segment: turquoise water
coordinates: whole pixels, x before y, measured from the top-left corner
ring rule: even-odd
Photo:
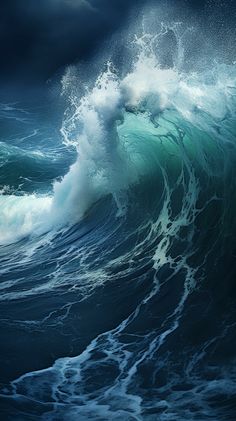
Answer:
[[[1,117],[7,129],[0,142],[0,232],[2,332],[2,347],[0,356],[2,364],[1,406],[4,420],[156,420],[165,421],[200,420],[235,420],[235,251],[235,213],[236,129],[235,64],[216,65],[210,70],[198,72],[185,72],[174,65],[170,68],[163,68],[158,61],[158,55],[148,48],[145,39],[135,40],[140,47],[129,70],[120,75],[110,61],[82,96],[75,90],[79,80],[68,70],[62,81],[63,94],[68,101],[61,128],[52,120],[14,104],[3,104]]]

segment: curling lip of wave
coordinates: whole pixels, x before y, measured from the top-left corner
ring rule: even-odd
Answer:
[[[78,155],[77,159],[63,179],[54,183],[53,194],[48,196],[27,195],[23,196],[1,196],[0,225],[0,243],[4,244],[16,241],[25,236],[32,234],[40,234],[67,224],[72,224],[82,218],[85,212],[96,200],[107,194],[113,194],[121,216],[125,211],[124,195],[121,193],[126,190],[129,185],[138,182],[140,169],[134,157],[130,156],[129,146],[119,135],[119,126],[124,122],[125,111],[140,112],[145,113],[146,118],[153,120],[164,110],[173,109],[177,111],[181,117],[199,128],[206,129],[205,113],[215,120],[221,120],[231,108],[230,98],[231,88],[234,84],[234,73],[227,74],[227,66],[219,66],[219,72],[215,72],[212,83],[205,82],[195,74],[187,76],[180,73],[175,69],[161,69],[155,55],[148,53],[144,47],[134,65],[133,70],[120,81],[109,63],[106,71],[99,76],[93,89],[79,100],[72,97],[71,111],[64,121],[61,131],[66,145],[72,145],[76,147]],[[62,82],[66,85],[68,81],[67,74]]]

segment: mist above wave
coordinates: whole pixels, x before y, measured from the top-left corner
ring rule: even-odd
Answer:
[[[124,215],[127,204],[127,189],[132,185],[138,183],[143,176],[149,172],[148,155],[151,161],[156,152],[148,144],[148,132],[158,138],[159,134],[157,130],[159,118],[165,113],[170,113],[171,120],[173,110],[178,116],[178,121],[183,121],[207,133],[213,133],[218,122],[234,113],[234,100],[236,73],[234,65],[217,64],[201,72],[183,71],[184,54],[184,37],[188,28],[183,33],[178,23],[170,26],[162,25],[160,30],[156,35],[144,33],[140,36],[134,36],[132,44],[133,49],[130,68],[121,75],[121,70],[108,61],[105,69],[95,78],[94,85],[86,89],[83,95],[79,94],[80,79],[74,68],[69,68],[62,79],[62,94],[67,97],[68,104],[61,130],[63,141],[67,147],[74,147],[77,152],[77,159],[63,178],[54,182],[52,195],[48,196],[31,195],[17,196],[1,196],[0,225],[0,243],[4,244],[16,241],[25,236],[32,234],[38,235],[63,226],[73,224],[82,218],[88,208],[101,197],[111,194],[116,202],[119,215]],[[175,38],[175,48],[171,65],[165,67],[160,61],[162,41],[170,31]],[[140,129],[140,136],[134,133],[133,126],[126,123],[130,114],[134,116]],[[141,144],[145,130],[147,134],[146,145]],[[132,138],[132,142],[128,143],[127,138]],[[121,127],[125,127],[125,134]],[[142,127],[138,122],[142,121]]]

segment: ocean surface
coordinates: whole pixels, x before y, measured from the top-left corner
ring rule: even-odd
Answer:
[[[119,66],[112,57],[101,65],[99,59],[93,76],[74,66],[67,69],[61,81],[60,94],[47,103],[34,98],[30,101],[4,102],[0,104],[0,286],[1,335],[0,358],[0,419],[4,421],[84,421],[88,420],[141,421],[236,421],[236,86],[236,63],[207,58],[201,66],[186,65],[185,40],[192,36],[177,23],[170,26],[162,25],[156,32],[133,35],[128,59]],[[173,45],[168,56],[161,54],[165,45]]]

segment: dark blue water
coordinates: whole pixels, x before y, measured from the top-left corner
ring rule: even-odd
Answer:
[[[156,54],[147,47],[148,36],[138,40],[139,49],[131,70],[120,76],[109,64],[83,96],[76,91],[77,80],[68,70],[63,81],[63,90],[68,102],[55,108],[53,102],[1,104],[0,172],[1,348],[1,420],[109,420],[234,421],[236,417],[236,371],[235,367],[236,327],[235,309],[236,299],[236,231],[235,220],[236,186],[235,65],[217,65],[213,69],[196,73],[183,73],[175,63],[170,69],[160,66]]]

